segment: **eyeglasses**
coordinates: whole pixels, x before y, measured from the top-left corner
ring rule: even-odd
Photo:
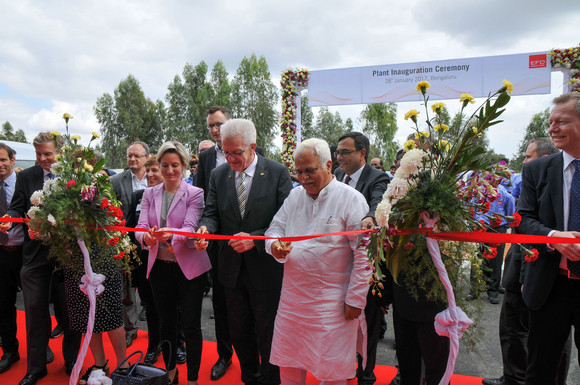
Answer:
[[[137,159],[142,158],[148,156],[146,155],[130,154],[128,154],[127,157],[128,159],[135,158]]]
[[[208,126],[208,130],[216,129],[220,129],[221,127],[225,122],[216,122],[218,123],[210,124]]]
[[[312,175],[316,173],[318,169],[319,168],[308,168],[304,170],[295,169],[296,176],[302,176],[303,174]]]
[[[249,146],[244,149],[244,150],[231,153],[229,152],[224,152],[224,156],[227,157],[240,157],[249,147]]]
[[[340,156],[344,156],[343,157],[355,152],[357,152],[357,150],[344,150],[340,151],[335,151],[334,154],[336,157]]]

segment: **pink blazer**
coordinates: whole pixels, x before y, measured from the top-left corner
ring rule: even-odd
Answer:
[[[190,185],[183,180],[176,193],[168,212],[166,226],[178,231],[195,232],[204,208],[204,194],[202,189]],[[206,251],[199,251],[195,248],[194,239],[174,234],[171,243],[177,262],[187,279],[192,279],[206,272],[212,268]],[[142,200],[140,215],[137,227],[149,229],[155,226],[160,227],[160,218],[164,183],[145,189]],[[149,249],[149,256],[147,270],[147,279],[155,262],[158,251],[158,243]],[[136,238],[144,248],[148,248],[143,241],[144,232],[136,232]]]

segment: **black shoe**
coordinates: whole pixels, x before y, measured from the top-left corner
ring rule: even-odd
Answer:
[[[0,360],[0,373],[7,371],[11,367],[13,363],[17,362],[20,358],[19,352],[17,350],[16,352],[12,352],[6,353],[3,354]]]
[[[182,343],[181,345],[179,345],[176,351],[176,360],[177,364],[182,364],[186,362],[187,356],[185,347]]]
[[[500,286],[498,290],[499,293],[501,294],[505,294],[505,288]]]
[[[60,337],[63,333],[63,330],[59,323],[57,325],[51,333],[50,338],[53,339]]]
[[[219,358],[215,365],[212,367],[211,372],[211,377],[210,375],[211,380],[217,380],[221,378],[225,375],[227,367],[229,367],[230,366],[232,362],[231,358],[226,361],[225,359],[221,358]]]
[[[489,302],[492,304],[499,304],[499,299],[497,295],[493,296],[489,296]]]
[[[147,353],[144,359],[144,363],[152,365],[156,362],[157,362],[160,351],[160,349],[159,348],[155,349],[155,350],[147,352]]]
[[[69,378],[72,373],[73,369],[75,365],[75,362],[69,362],[65,361],[64,368],[65,366],[65,372]]]
[[[141,311],[138,317],[139,321],[145,322],[147,320],[146,315],[146,308],[147,307],[143,306]]]
[[[517,383],[508,381],[502,375],[502,377],[490,379],[491,378],[485,378],[482,380],[482,384],[485,385],[517,385]]]
[[[478,299],[478,295],[472,294],[470,294],[465,297],[466,302],[467,301],[471,301],[476,300]]]
[[[38,380],[47,376],[47,371],[45,368],[43,371],[34,373],[27,373],[24,377],[19,383],[19,385],[35,385]]]
[[[135,333],[133,334],[127,334],[126,337],[126,347],[130,347],[135,339],[137,338],[137,334]]]
[[[55,357],[53,352],[50,347],[47,347],[47,351],[46,362],[48,364],[54,361]]]

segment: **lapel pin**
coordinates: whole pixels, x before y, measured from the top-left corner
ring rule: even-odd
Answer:
[[[262,172],[259,174],[262,176],[265,174]]]

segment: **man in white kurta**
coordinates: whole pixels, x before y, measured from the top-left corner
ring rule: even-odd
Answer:
[[[369,268],[365,249],[358,247],[357,236],[334,235],[296,242],[289,246],[274,240],[266,240],[266,250],[285,266],[281,298],[276,318],[270,362],[280,367],[282,384],[304,384],[307,370],[325,384],[346,384],[348,378],[354,378],[356,369],[357,333],[362,332],[366,346],[366,324],[362,310],[365,306],[371,272]],[[309,139],[299,145],[294,154],[297,174],[301,186],[292,191],[272,221],[265,235],[275,237],[282,237],[359,230],[361,221],[368,209],[365,197],[353,188],[334,179],[331,169],[330,151],[326,142],[319,139]],[[366,347],[358,352],[366,352]]]

